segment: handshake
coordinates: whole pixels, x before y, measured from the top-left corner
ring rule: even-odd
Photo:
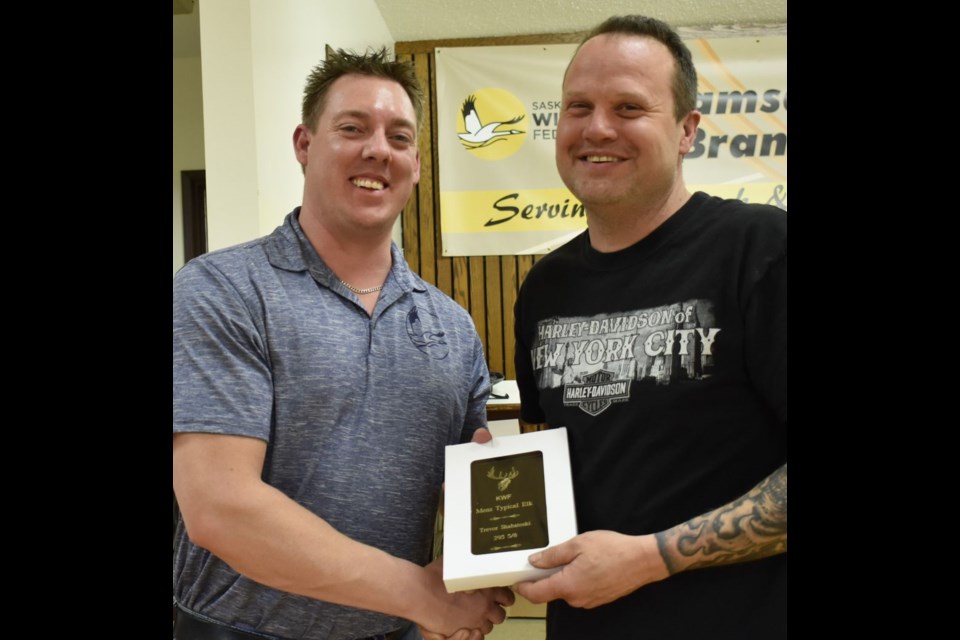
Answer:
[[[528,562],[530,555],[547,547],[551,540],[555,543],[575,537],[577,532],[566,430],[559,429],[493,439],[486,429],[478,429],[469,444],[447,446],[446,451],[446,474],[444,486],[443,530],[437,532],[443,544],[443,555],[426,568],[433,579],[440,578],[454,603],[450,611],[472,612],[474,619],[451,635],[445,635],[426,624],[419,627],[426,640],[480,638],[506,618],[504,608],[516,601],[512,590],[502,585],[517,585],[523,588],[560,570],[560,565],[548,569],[535,567]]]

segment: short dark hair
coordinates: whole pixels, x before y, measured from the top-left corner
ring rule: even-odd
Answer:
[[[590,39],[603,34],[619,34],[649,37],[661,42],[669,50],[675,61],[676,67],[672,87],[675,115],[678,122],[697,107],[697,76],[691,53],[678,34],[667,24],[654,18],[638,15],[627,15],[625,16],[612,16],[589,32],[578,47],[577,51]]]
[[[410,99],[416,115],[417,132],[420,131],[423,118],[424,104],[423,92],[412,64],[391,59],[385,46],[377,50],[364,54],[338,49],[328,54],[325,60],[314,67],[307,79],[302,102],[302,124],[313,131],[325,105],[326,99],[330,86],[339,78],[351,74],[383,78],[395,81],[402,87]]]

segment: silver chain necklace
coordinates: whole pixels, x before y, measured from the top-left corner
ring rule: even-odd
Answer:
[[[343,280],[338,278],[341,284],[356,294],[361,295],[377,292],[384,288],[383,284],[375,287],[365,288],[358,288],[351,285]]]

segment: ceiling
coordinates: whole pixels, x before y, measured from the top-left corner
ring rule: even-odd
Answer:
[[[786,0],[393,0],[374,0],[395,40],[402,41],[576,32],[588,30],[612,15],[636,13],[655,16],[675,27],[723,24],[764,24],[787,23]]]
[[[440,39],[576,32],[587,30],[611,15],[633,13],[653,15],[676,27],[704,27],[721,24],[754,25],[787,23],[787,0],[373,0],[396,42]],[[174,0],[174,19],[173,38],[174,58],[200,56],[199,10],[203,0]]]

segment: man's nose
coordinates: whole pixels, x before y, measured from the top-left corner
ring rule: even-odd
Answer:
[[[615,116],[599,109],[595,109],[589,116],[584,128],[583,134],[585,139],[592,142],[609,140],[617,138],[617,134],[613,119]]]
[[[385,161],[390,158],[391,150],[387,136],[385,131],[379,130],[374,130],[366,140],[364,146],[363,153],[365,159],[372,159],[380,161]]]

